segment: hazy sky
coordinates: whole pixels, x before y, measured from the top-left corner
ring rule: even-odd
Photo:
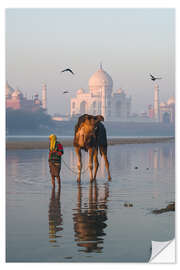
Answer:
[[[161,101],[166,101],[170,96],[174,95],[175,87],[175,12],[173,9],[67,9],[30,9],[6,9],[6,79],[13,88],[17,87],[30,98],[34,92],[38,92],[41,99],[41,91],[42,83],[46,82],[48,90],[48,112],[52,114],[55,113],[68,113],[70,106],[70,97],[74,97],[77,90],[81,87],[88,91],[88,81],[90,77],[99,67],[100,60],[102,61],[104,70],[108,72],[112,78],[114,83],[113,91],[119,88],[126,90],[128,94],[132,96],[132,112],[141,112],[147,109],[147,105],[153,103],[153,85],[151,80],[149,80],[149,73],[164,77],[160,82],[160,97]],[[74,77],[66,73],[61,74],[60,71],[68,66],[76,73]],[[62,95],[62,90],[68,90],[72,93],[67,95]]]

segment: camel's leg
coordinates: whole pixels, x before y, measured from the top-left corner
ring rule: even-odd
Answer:
[[[105,185],[105,194],[104,201],[107,202],[107,200],[109,197],[109,183],[106,182]]]
[[[111,180],[111,177],[109,167],[109,162],[107,158],[107,154],[106,153],[102,153],[105,163],[106,168],[108,175],[108,180]]]
[[[80,182],[81,180],[81,172],[82,166],[81,153],[81,149],[79,147],[75,147],[75,151],[77,155],[78,161],[77,161],[78,175],[77,181]]]
[[[89,188],[88,203],[88,213],[91,213],[92,212],[93,202],[93,183],[91,182],[90,181]]]
[[[98,189],[96,181],[94,183],[94,201],[97,209],[98,197]]]
[[[95,148],[93,156],[94,162],[94,167],[95,165],[94,172],[94,180],[96,180],[96,177],[99,165],[98,158],[98,148]]]
[[[79,183],[78,183],[78,190],[77,203],[77,207],[80,213],[81,206],[82,198],[81,184]]]
[[[93,157],[94,149],[93,148],[89,148],[89,165],[90,179],[91,183],[93,180]]]

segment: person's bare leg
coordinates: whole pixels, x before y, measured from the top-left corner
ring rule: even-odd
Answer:
[[[60,185],[61,182],[60,177],[61,176],[58,176],[56,177],[58,185]]]

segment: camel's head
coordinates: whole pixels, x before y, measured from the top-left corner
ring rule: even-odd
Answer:
[[[92,115],[85,114],[80,117],[79,118],[78,122],[75,128],[75,132],[74,145],[77,145],[85,149],[86,150],[90,147],[95,146],[96,142],[96,131],[98,124],[100,121],[104,121],[104,117],[101,115],[94,116]]]
[[[90,131],[96,130],[94,129],[98,126],[97,125],[100,121],[104,121],[104,117],[101,115],[94,116],[90,115],[85,115],[84,120],[82,123],[82,126],[86,126],[87,130],[92,130]]]

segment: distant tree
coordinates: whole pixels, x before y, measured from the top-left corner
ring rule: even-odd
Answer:
[[[6,129],[10,130],[8,131],[25,130],[38,130],[39,128],[43,126],[52,128],[54,125],[53,121],[51,120],[51,116],[47,114],[42,110],[41,110],[34,112],[28,112],[20,110],[16,110],[8,109],[6,111]]]

